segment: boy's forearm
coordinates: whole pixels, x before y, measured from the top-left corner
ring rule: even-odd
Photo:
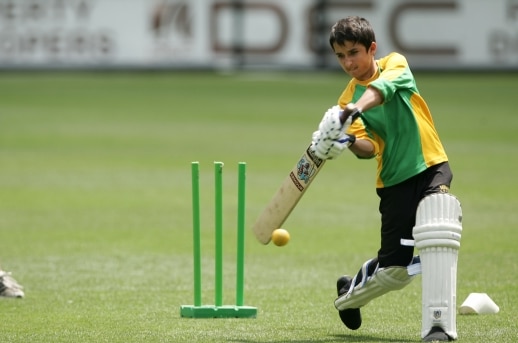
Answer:
[[[369,158],[373,156],[374,154],[374,147],[372,143],[370,141],[362,139],[357,139],[353,144],[349,146],[349,150],[357,156],[363,158]]]
[[[361,109],[362,111],[366,111],[370,109],[383,103],[383,97],[381,93],[375,88],[369,86],[355,104],[357,108]]]
[[[358,101],[355,103],[356,107],[362,111],[368,110],[383,103],[383,98],[381,93],[377,89],[372,87],[368,87]],[[349,146],[349,150],[357,156],[361,158],[371,158],[374,154],[374,148],[373,144],[369,140],[357,139],[353,144]]]

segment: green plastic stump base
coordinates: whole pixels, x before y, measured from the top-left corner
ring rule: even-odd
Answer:
[[[205,305],[201,306],[187,305],[182,305],[180,308],[181,317],[192,318],[255,318],[257,315],[257,308],[248,306],[221,306]]]

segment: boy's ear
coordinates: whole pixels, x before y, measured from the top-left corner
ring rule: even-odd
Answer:
[[[372,42],[369,49],[373,56],[375,55],[377,48],[377,44],[376,42]]]

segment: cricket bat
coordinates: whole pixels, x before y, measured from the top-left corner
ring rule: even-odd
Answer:
[[[309,145],[306,149],[304,153],[285,179],[271,200],[260,214],[252,228],[255,235],[259,242],[266,245],[270,242],[273,231],[281,227],[297,204],[318,173],[323,167],[326,160],[321,159],[314,154]],[[350,114],[350,123],[354,122],[362,113],[358,110]],[[344,124],[345,120],[343,111],[340,118],[341,123]]]
[[[258,241],[265,245],[269,243],[271,239],[272,232],[281,227],[290,214],[327,160],[319,159],[310,148],[310,145],[292,169],[270,201],[260,214],[253,226],[253,231]]]

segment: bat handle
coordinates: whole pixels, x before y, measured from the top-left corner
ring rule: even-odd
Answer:
[[[342,110],[340,114],[340,120],[343,126],[343,124],[345,124],[348,119],[351,118],[350,123],[353,123],[358,117],[362,115],[362,111],[356,107],[348,109],[346,105],[346,109]]]

